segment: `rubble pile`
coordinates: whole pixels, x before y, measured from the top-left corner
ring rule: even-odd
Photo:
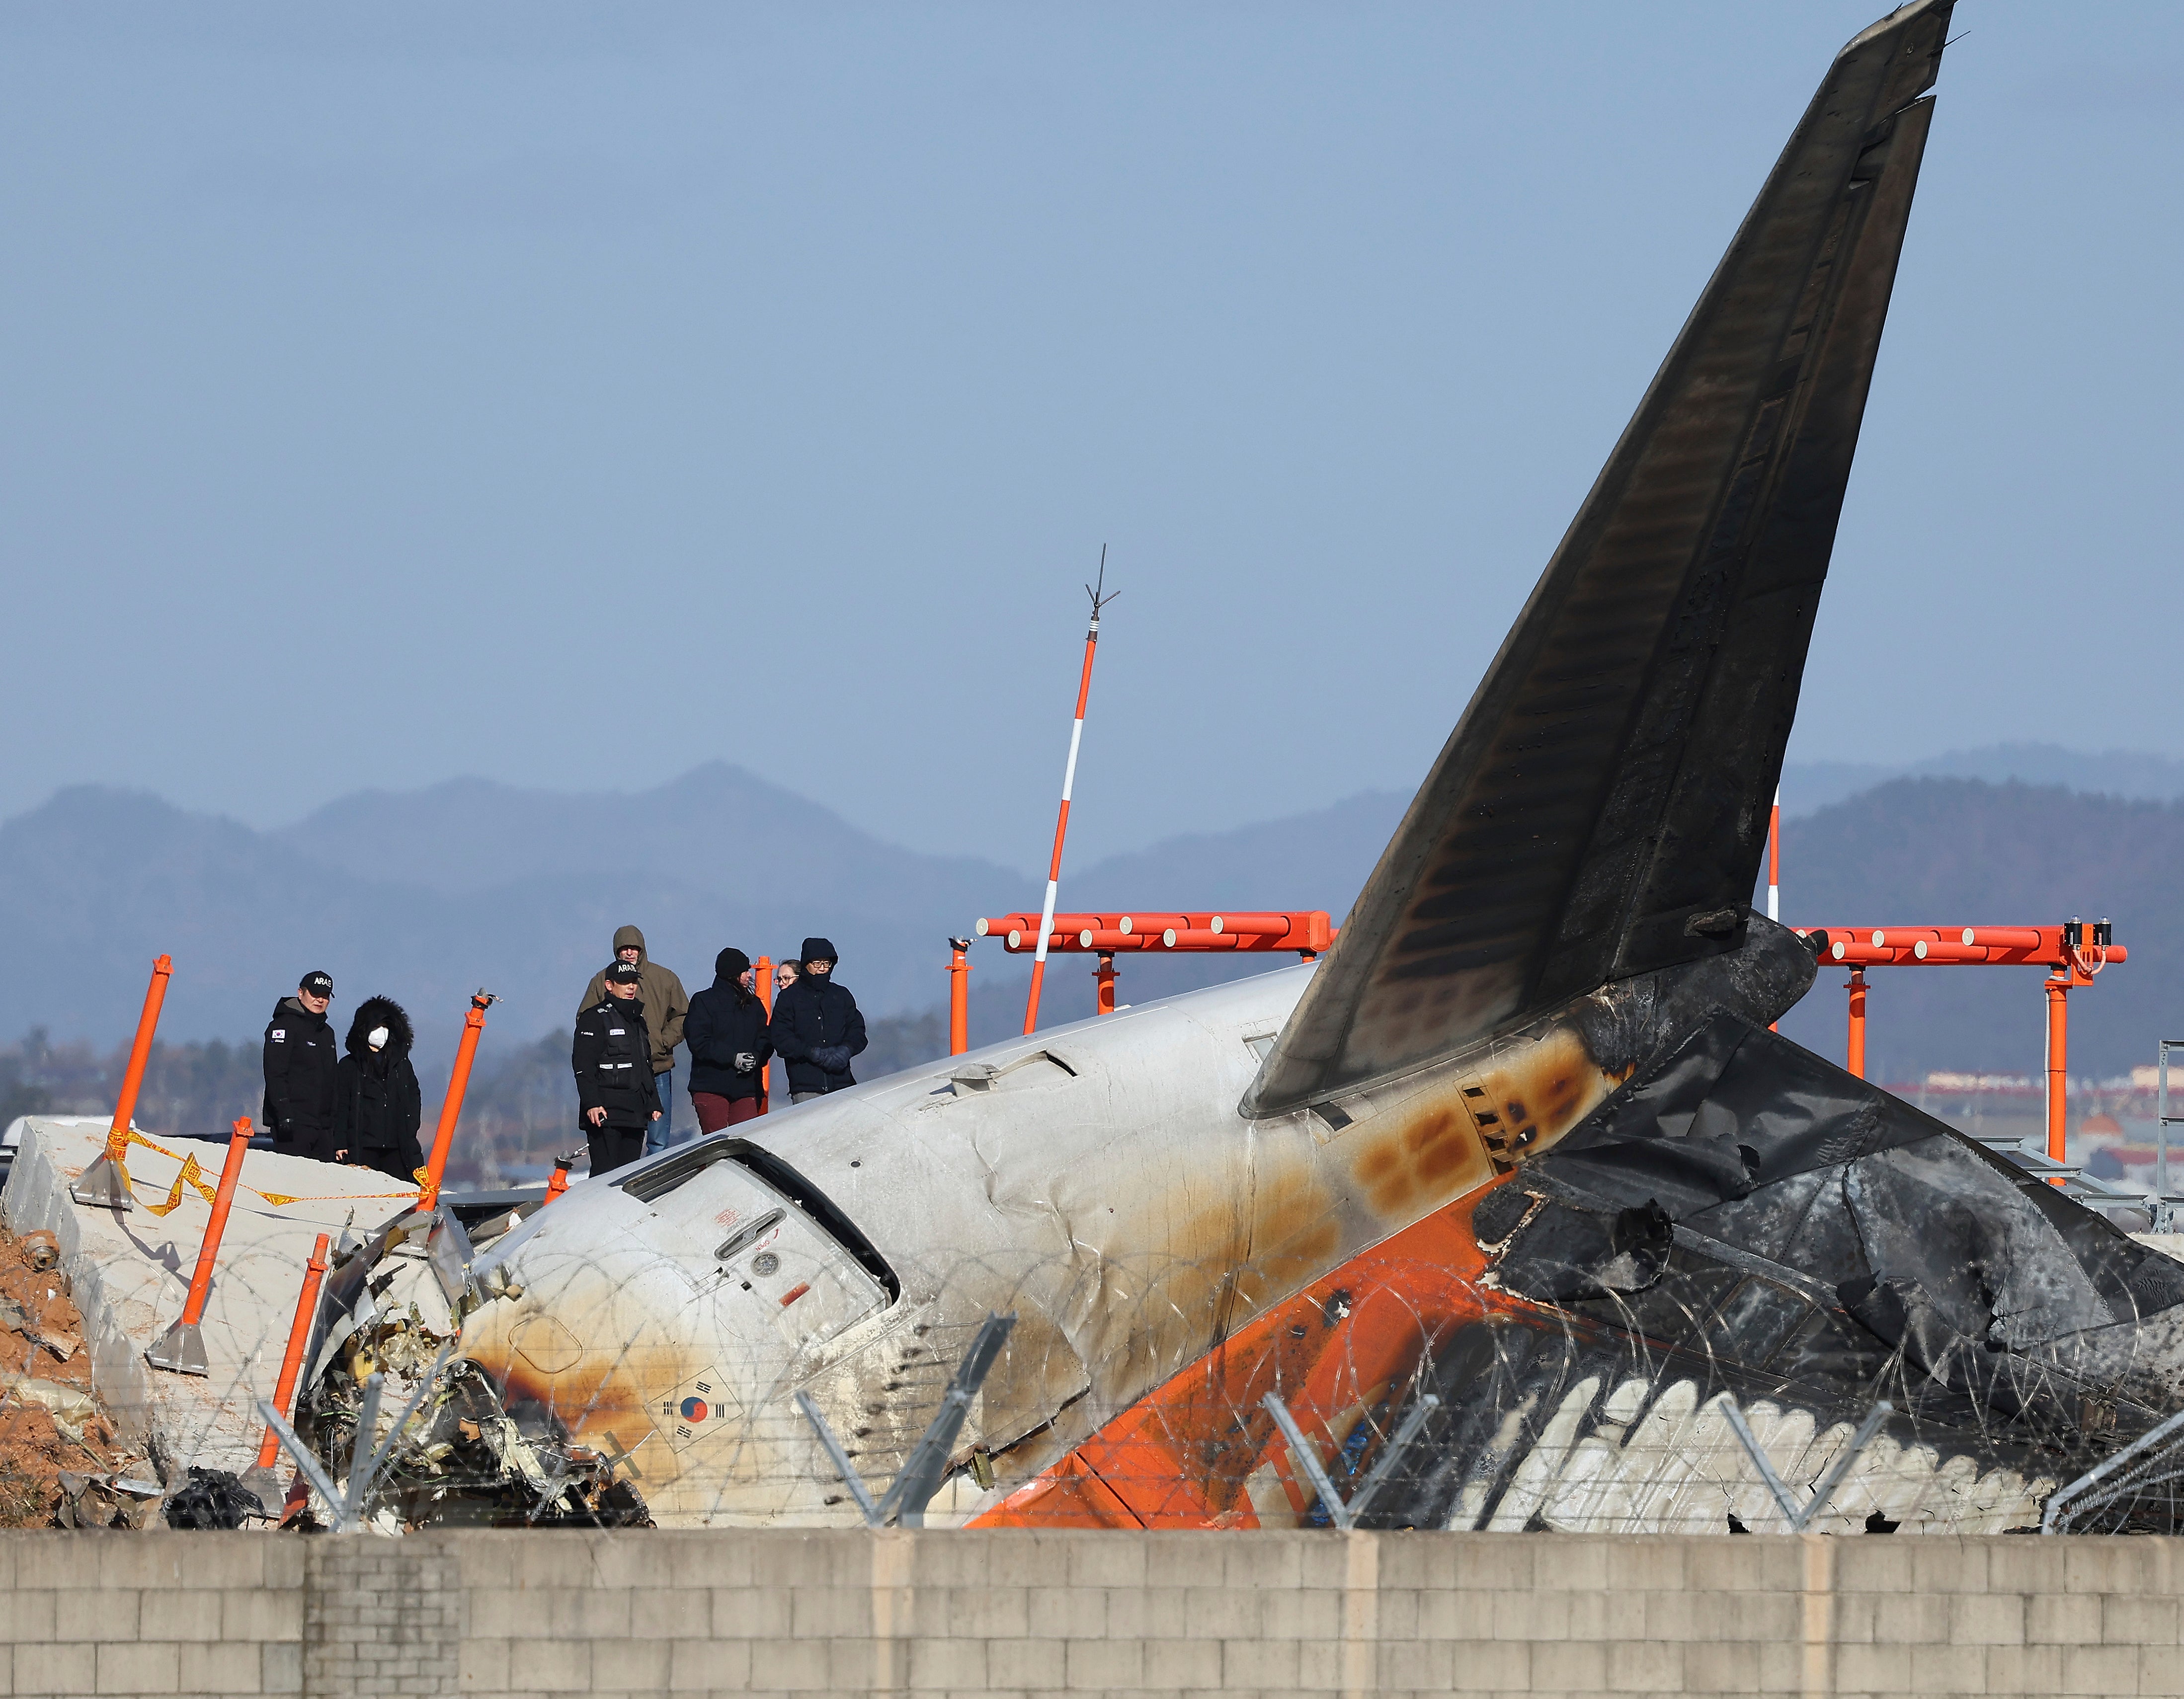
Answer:
[[[91,1369],[80,1318],[53,1235],[41,1232],[18,1236],[0,1230],[0,1527],[142,1527],[153,1520],[163,1491],[141,1454],[120,1441],[92,1392]]]

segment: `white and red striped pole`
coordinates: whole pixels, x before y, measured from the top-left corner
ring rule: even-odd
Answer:
[[[1767,912],[1769,921],[1780,921],[1780,791],[1778,783],[1770,810],[1769,833],[1769,873]],[[1779,1031],[1779,1022],[1770,1022],[1769,1031]]]
[[[1780,792],[1778,785],[1770,812],[1769,835],[1769,872],[1767,914],[1770,920],[1780,921]]]
[[[1098,587],[1086,586],[1092,605],[1057,819],[1027,1004],[1023,1030],[1027,1036],[1035,1032],[1052,922],[1057,901],[1059,877],[1069,817],[1075,769],[1079,752],[1103,605],[1115,597],[1103,594],[1105,548],[1103,545]]]

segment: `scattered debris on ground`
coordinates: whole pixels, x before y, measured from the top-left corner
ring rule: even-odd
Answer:
[[[651,1527],[651,1519],[636,1487],[617,1477],[617,1460],[571,1441],[566,1426],[535,1400],[504,1406],[499,1391],[476,1364],[455,1358],[465,1315],[516,1291],[503,1282],[482,1288],[472,1279],[473,1241],[450,1212],[408,1212],[335,1265],[328,1281],[329,1344],[318,1355],[326,1368],[299,1398],[298,1426],[334,1482],[348,1481],[360,1441],[382,1459],[371,1473],[362,1505],[366,1524],[389,1533],[428,1525]],[[512,1214],[481,1224],[478,1241],[484,1243],[515,1224]],[[319,1526],[307,1507],[292,1507],[287,1527]]]
[[[164,1515],[168,1526],[179,1529],[234,1530],[268,1518],[264,1502],[232,1473],[193,1466],[188,1469],[188,1482],[166,1500]]]
[[[50,1232],[16,1236],[0,1230],[0,1528],[145,1526],[159,1504],[161,1488],[142,1456],[120,1444],[92,1392],[90,1363],[79,1317]]]

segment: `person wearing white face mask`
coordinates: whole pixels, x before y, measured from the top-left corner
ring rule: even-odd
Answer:
[[[410,1056],[414,1034],[405,1011],[391,999],[374,996],[358,1006],[337,1071],[333,1129],[330,1141],[334,1161],[377,1170],[407,1182],[425,1164],[418,1138],[421,1116],[421,1091]]]

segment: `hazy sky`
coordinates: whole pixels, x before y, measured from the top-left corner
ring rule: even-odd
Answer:
[[[123,782],[270,825],[360,786],[407,787],[467,772],[549,787],[645,786],[713,757],[739,762],[900,841],[1036,865],[1050,831],[1092,564],[1108,543],[1112,609],[1084,750],[1077,844],[1085,856],[1419,780],[1836,47],[1879,4],[846,6],[13,5],[0,12],[0,417],[9,656],[3,813],[72,781]],[[1792,753],[1892,760],[2013,736],[2184,752],[2177,726],[2178,251],[2184,7],[1964,3]]]

